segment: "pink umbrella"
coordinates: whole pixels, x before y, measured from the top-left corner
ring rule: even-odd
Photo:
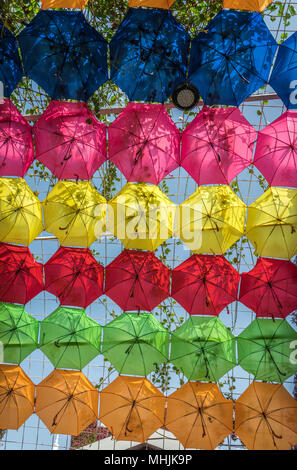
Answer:
[[[34,159],[34,152],[31,128],[27,122],[22,116],[17,109],[9,99],[5,99],[0,106],[0,176],[12,176],[23,177]]]
[[[210,184],[228,184],[242,171],[252,163],[253,148],[256,137],[256,131],[248,122],[241,113],[238,108],[212,108],[204,107],[201,111],[185,130],[182,135],[181,165],[193,178],[199,185]]]
[[[80,179],[89,180],[97,169],[103,164],[106,159],[106,125],[97,121],[86,104],[82,102],[65,102],[53,100],[48,107],[42,116],[34,126],[34,130],[36,150],[36,158],[46,166],[58,179]]]
[[[264,176],[271,186],[297,187],[297,115],[295,110],[288,110],[277,119],[260,131],[258,135],[254,161],[255,166]]]
[[[174,170],[179,166],[180,154],[180,140],[181,136],[179,131],[169,116],[164,106],[155,104],[129,103],[126,108],[109,127],[109,160],[113,162],[125,176],[129,182],[145,182],[154,184],[158,184],[167,174]]]

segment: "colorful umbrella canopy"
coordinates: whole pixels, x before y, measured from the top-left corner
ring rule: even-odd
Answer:
[[[142,377],[119,376],[111,383],[100,392],[100,410],[99,419],[110,431],[116,440],[133,441],[145,442],[147,438],[164,424],[165,398],[163,394],[148,380]]]
[[[290,450],[293,446],[297,444],[297,402],[287,391],[282,385],[257,382],[253,382],[237,400],[235,404],[235,432],[244,444],[250,450]]]
[[[85,310],[80,308],[63,307],[59,307],[43,320],[40,325],[40,342],[39,347],[56,368],[82,369],[92,360],[99,355],[101,334],[102,329],[100,325],[86,315]]]
[[[95,259],[89,249],[85,248],[78,248],[60,247],[58,251],[50,258],[44,266],[45,278],[45,290],[55,295],[59,298],[61,305],[66,305],[86,308],[90,304],[103,294],[103,289],[104,268]]]
[[[67,8],[84,9],[87,4],[89,0],[41,0],[42,5],[42,9],[64,8]]]
[[[1,429],[19,429],[22,424],[33,414],[34,408],[35,385],[26,374],[21,367],[14,365],[0,364],[0,425]]]
[[[174,2],[176,0],[129,0],[129,7],[147,7],[158,8],[169,9]]]
[[[115,164],[129,181],[144,182],[155,184],[159,184],[164,177],[179,166],[180,152],[180,144],[181,134],[169,116],[165,108],[161,105],[137,103],[128,103],[126,108],[109,127],[108,131],[109,139],[109,160]]]
[[[169,332],[158,321],[151,313],[142,313],[139,315],[136,313],[124,313],[103,327],[104,328],[102,346],[102,354],[107,358],[120,374],[148,376],[157,366],[168,360],[169,348]]]
[[[0,341],[3,346],[3,362],[19,364],[30,354],[37,349],[38,345],[39,322],[25,311],[24,306],[5,303],[0,303]]]
[[[220,104],[237,106],[245,100],[248,96],[267,83],[277,44],[267,27],[260,13],[243,12],[228,10],[221,10],[208,25],[205,30],[198,34],[191,44],[191,53],[189,69],[189,80],[197,86],[206,105]]]
[[[36,150],[36,158],[48,168],[59,179],[76,179],[89,180],[98,168],[103,164],[107,157],[106,142],[106,125],[97,121],[91,112],[86,103],[66,102],[53,100],[41,117],[34,126],[34,131]]]
[[[190,381],[196,380],[203,381],[216,382],[231,369],[236,366],[235,345],[235,338],[218,317],[205,317],[191,316],[183,325],[175,330],[172,334],[170,360]]]
[[[252,270],[246,273],[242,273],[241,278],[241,284],[239,296],[239,300],[254,311],[258,317],[266,316],[279,317],[285,317],[297,308],[297,266],[290,261],[274,259],[258,258],[256,265]]]
[[[180,303],[190,315],[217,315],[230,303],[237,300],[237,294],[240,276],[239,274],[223,256],[201,255],[192,255],[191,257],[172,270],[172,283],[171,296]]]
[[[81,12],[69,11],[41,10],[23,30],[18,38],[24,65],[25,74],[39,85],[54,99],[70,99],[86,101],[107,79],[107,42],[94,28],[90,26]]]
[[[264,10],[268,5],[272,3],[273,0],[224,0],[223,3],[223,8],[226,9],[247,10],[260,12]]]
[[[170,295],[170,270],[157,258],[153,252],[143,252],[134,250],[125,250],[107,266],[105,272],[105,294],[118,304],[124,311],[132,310],[142,310],[151,311]]]
[[[106,216],[106,201],[104,197],[99,194],[89,181],[81,181],[77,182],[67,181],[59,181],[54,187],[43,202],[45,226],[45,230],[56,235],[62,245],[88,247],[105,232]]]
[[[185,80],[187,67],[190,37],[181,25],[177,22],[169,11],[157,9],[148,9],[130,8],[122,23],[113,38],[110,44],[111,70],[111,80],[115,83],[127,94],[130,101],[139,101],[164,102],[171,94],[176,86]]]
[[[38,416],[50,431],[52,434],[64,434],[77,436],[89,425],[97,419],[99,393],[83,373],[79,371],[62,370],[56,369],[36,386],[36,404],[35,411]]]
[[[0,243],[0,302],[5,302],[25,304],[38,294],[43,290],[43,265],[37,262],[27,247],[11,245]]]
[[[290,259],[297,253],[297,189],[271,187],[248,207],[248,213],[246,227],[247,238],[251,241],[257,253],[261,256],[274,257]]]
[[[0,20],[1,37],[0,35],[0,55],[1,59],[0,64],[0,82],[2,82],[3,88],[3,97],[9,97],[21,79],[23,75],[23,71],[19,54],[18,49],[17,42],[15,37],[4,25]]]

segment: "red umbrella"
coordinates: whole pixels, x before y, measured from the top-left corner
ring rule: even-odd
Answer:
[[[190,315],[217,315],[230,303],[237,300],[237,295],[240,275],[222,255],[193,255],[174,269],[172,273],[172,289],[171,296],[181,304]]]
[[[108,131],[109,137],[109,158],[122,172],[129,182],[145,182],[155,184],[159,184],[164,177],[179,166],[180,154],[180,144],[181,134],[169,116],[164,106],[157,104],[129,103],[127,107],[109,127]]]
[[[95,259],[88,248],[78,248],[60,247],[58,251],[48,260],[44,267],[45,273],[45,290],[55,295],[59,298],[61,305],[75,306],[85,308],[103,294],[103,287],[104,269]]]
[[[185,130],[182,135],[181,165],[194,179],[199,185],[210,184],[228,184],[242,171],[252,163],[253,148],[256,137],[256,131],[243,116],[238,108],[212,108],[204,107],[201,111]]]
[[[0,247],[0,301],[5,302],[22,304],[24,305],[43,290],[43,265],[36,261],[27,247],[6,244],[1,242]]]
[[[258,258],[256,265],[251,271],[241,274],[241,284],[239,298],[240,301],[255,312],[258,317],[268,316],[285,317],[297,308],[297,266],[291,262],[286,260],[271,259],[265,258]]]
[[[121,307],[125,311],[142,310],[151,311],[165,299],[170,295],[169,291],[170,281],[170,270],[157,258],[153,252],[148,252],[132,250],[124,250],[121,254],[106,267],[105,293]]]

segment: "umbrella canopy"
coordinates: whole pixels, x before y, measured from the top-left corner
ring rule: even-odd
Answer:
[[[113,38],[110,44],[111,70],[111,80],[115,83],[127,94],[130,101],[139,101],[164,102],[171,94],[176,86],[185,80],[187,67],[190,36],[174,18],[169,11],[157,9],[148,9],[130,8],[122,23]]]
[[[200,32],[192,42],[189,70],[189,80],[197,86],[206,105],[220,104],[237,106],[241,103],[250,95],[267,83],[277,44],[267,27],[260,13],[243,12],[228,10],[221,10],[208,25],[204,31]]]
[[[72,8],[79,9],[83,10],[87,4],[89,0],[41,0],[42,5],[42,9],[64,8]]]
[[[266,316],[279,317],[285,317],[297,308],[297,266],[290,261],[264,258],[258,258],[256,265],[252,270],[246,273],[242,273],[241,278],[241,284],[239,296],[239,300],[254,311],[258,317]]]
[[[43,290],[43,265],[37,262],[27,247],[17,246],[0,243],[0,302],[5,302],[25,304],[37,295]]]
[[[100,350],[101,326],[93,320],[87,316],[84,309],[67,307],[59,307],[43,320],[40,325],[40,342],[39,347],[56,368],[67,368],[80,370],[83,368],[98,355]]]
[[[290,450],[293,446],[297,444],[297,402],[287,391],[282,385],[257,382],[253,382],[237,400],[235,404],[235,432],[244,444],[250,450]]]
[[[271,187],[248,207],[248,213],[246,227],[246,231],[247,237],[255,247],[255,251],[261,256],[274,257],[290,259],[297,253],[297,189]]]
[[[196,380],[203,381],[216,382],[231,369],[236,366],[235,345],[235,338],[218,317],[205,317],[191,316],[183,325],[175,330],[172,334],[170,360],[190,381]]]
[[[67,181],[59,181],[54,187],[43,202],[45,229],[49,232],[57,236],[60,241],[61,245],[65,245],[85,247],[89,246],[104,233],[106,221],[106,201],[88,181],[81,181],[77,182]]]
[[[139,315],[136,313],[124,313],[105,326],[104,329],[102,345],[102,354],[107,358],[120,374],[148,376],[157,366],[168,360],[169,348],[169,334],[168,330],[164,328],[152,314],[148,313],[142,313]]]
[[[21,367],[14,365],[0,364],[0,429],[19,429],[22,424],[33,414],[34,408],[35,385],[26,374]]]
[[[177,168],[179,164],[180,154],[180,144],[181,134],[169,116],[165,108],[161,105],[137,103],[129,103],[126,108],[109,127],[108,131],[109,139],[109,160],[115,164],[129,181],[144,182],[155,184],[159,184],[166,175]]]
[[[158,8],[169,9],[174,2],[176,0],[129,0],[129,7],[149,7]]]
[[[170,270],[157,258],[153,252],[143,252],[134,250],[125,250],[105,268],[105,294],[118,304],[124,311],[135,310],[139,311],[142,310],[151,311],[170,295]]]
[[[107,154],[106,139],[106,125],[97,121],[91,112],[86,103],[66,102],[53,100],[41,117],[34,126],[34,131],[36,150],[36,158],[48,168],[59,179],[76,179],[89,180],[106,159]]]
[[[0,341],[3,346],[3,362],[19,364],[30,354],[37,349],[38,345],[39,322],[25,311],[24,306],[5,303],[0,303]]]
[[[58,251],[50,258],[44,266],[45,278],[45,290],[58,297],[61,305],[66,305],[86,308],[90,304],[103,294],[103,289],[104,268],[95,259],[89,249],[85,248],[78,248],[60,247]]]
[[[180,303],[190,315],[217,315],[230,303],[237,300],[237,294],[240,276],[239,274],[223,256],[201,255],[193,255],[175,268],[172,273],[172,283],[171,296]]]
[[[61,370],[56,369],[40,383],[36,386],[36,402],[35,411],[38,416],[50,431],[53,434],[79,435],[84,429],[97,419],[98,413],[98,403],[99,393],[83,373],[79,371]]]
[[[268,5],[272,3],[273,0],[224,0],[223,3],[223,8],[226,9],[247,10],[260,12],[264,10]]]
[[[196,382],[188,382],[168,397],[167,401],[166,428],[173,433],[185,448],[191,448],[207,450],[214,450],[233,430],[233,401],[225,399],[216,384],[208,384]]]
[[[107,42],[94,28],[90,26],[81,12],[69,11],[41,10],[23,30],[18,38],[24,65],[25,74],[39,85],[54,99],[69,99],[86,101],[107,79]]]
[[[165,398],[163,394],[148,380],[142,377],[119,376],[111,383],[100,392],[100,408],[99,419],[110,431],[116,440],[145,442],[147,438],[164,424]]]
[[[290,359],[292,352],[291,344],[297,344],[297,333],[289,324],[286,320],[279,319],[274,321],[270,319],[262,319],[256,319],[237,337],[238,353],[238,361],[242,368],[253,375],[255,380],[280,382],[281,383],[297,372],[297,367]]]
[[[3,97],[9,97],[21,79],[23,75],[23,71],[19,54],[17,42],[15,36],[5,27],[0,20],[1,37],[0,35],[0,55],[1,59],[0,64],[0,82],[2,82],[3,88]]]

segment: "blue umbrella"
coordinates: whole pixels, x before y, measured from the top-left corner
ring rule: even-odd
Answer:
[[[107,72],[107,42],[94,28],[90,26],[81,12],[75,11],[59,11],[41,10],[19,35],[19,42],[23,59],[25,74],[39,85],[54,99],[65,99],[86,100],[108,79]]]
[[[245,100],[248,96],[267,83],[277,44],[264,22],[260,13],[243,12],[228,10],[222,10],[208,25],[206,31],[199,33],[192,43],[189,70],[189,80],[197,86],[206,105],[220,104],[237,106]]]
[[[169,11],[157,9],[137,9],[131,8],[117,31],[110,44],[111,64],[111,78],[128,96],[130,100],[164,102],[171,94],[176,86],[185,80],[187,67],[190,36],[176,21]]]
[[[18,50],[16,39],[14,35],[10,31],[4,27],[0,21],[0,80],[3,85],[3,91],[4,97],[9,97],[23,76],[23,72]]]

